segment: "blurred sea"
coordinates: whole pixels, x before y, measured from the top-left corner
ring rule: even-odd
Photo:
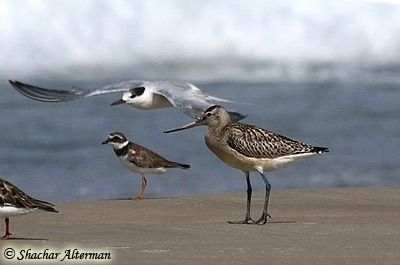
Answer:
[[[248,115],[244,121],[310,144],[329,147],[330,153],[308,160],[290,168],[268,174],[273,190],[299,188],[378,186],[400,187],[400,165],[398,156],[400,147],[400,6],[359,1],[254,1],[252,5],[240,0],[220,1],[127,1],[123,0],[109,1],[35,1],[5,0],[0,2],[0,63],[0,177],[7,179],[34,197],[56,202],[132,197],[139,193],[141,176],[128,170],[120,163],[110,147],[100,145],[110,132],[121,131],[131,140],[147,147],[174,161],[191,164],[191,171],[171,170],[166,175],[148,177],[147,197],[156,197],[235,192],[246,192],[244,174],[223,164],[206,147],[204,141],[205,128],[165,135],[163,131],[192,121],[174,108],[151,111],[142,111],[126,106],[108,106],[120,97],[118,93],[64,103],[52,104],[33,101],[17,93],[7,82],[11,79],[45,87],[68,89],[72,87],[92,88],[124,80],[135,79],[163,80],[178,79],[191,82],[209,94],[239,102],[229,107]],[[254,190],[262,190],[264,186],[258,174],[252,173]]]
[[[111,131],[122,131],[131,140],[154,150],[169,159],[193,165],[191,171],[173,170],[162,176],[148,177],[147,197],[155,197],[232,192],[245,190],[244,174],[223,164],[208,150],[204,143],[205,128],[198,128],[178,133],[165,135],[162,131],[189,122],[189,118],[173,108],[151,111],[142,111],[126,106],[109,107],[109,104],[118,98],[118,94],[91,98],[65,103],[52,104],[33,101],[22,96],[6,83],[1,81],[0,113],[2,121],[0,125],[0,171],[2,176],[33,195],[52,201],[84,200],[129,197],[139,193],[140,176],[126,169],[115,156],[111,148],[100,144]],[[210,94],[240,102],[247,102],[251,105],[235,104],[235,109],[249,115],[244,122],[261,126],[289,137],[319,146],[328,146],[331,152],[283,170],[268,175],[274,189],[364,186],[400,186],[400,166],[398,155],[400,148],[400,96],[398,84],[374,84],[355,82],[328,81],[320,82],[213,83],[195,83]],[[254,189],[263,189],[263,184],[258,174],[252,173]],[[51,82],[32,82],[39,85],[69,86],[55,80]],[[79,86],[92,87],[100,84],[88,81]]]

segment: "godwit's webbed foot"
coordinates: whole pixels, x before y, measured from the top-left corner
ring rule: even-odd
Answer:
[[[238,221],[228,221],[229,224],[255,224],[255,222],[251,217],[247,216],[246,216],[244,220]]]
[[[273,218],[270,215],[263,212],[263,213],[260,218],[253,222],[256,224],[263,225],[265,225],[267,223],[268,219],[269,218]]]

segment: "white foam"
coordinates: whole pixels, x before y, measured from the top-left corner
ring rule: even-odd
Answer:
[[[139,1],[122,0],[110,1],[103,0],[37,1],[8,0],[0,2],[0,59],[6,71],[30,73],[47,70],[58,71],[81,72],[83,67],[94,67],[97,73],[110,71],[108,67],[140,67],[160,65],[172,74],[177,69],[185,74],[188,65],[223,72],[254,69],[253,75],[297,76],[313,75],[316,69],[331,70],[330,64],[354,64],[359,65],[397,63],[400,58],[400,6],[366,1],[323,0],[299,1],[277,1],[255,0],[251,2],[240,0],[215,1],[211,0],[182,1],[178,0],[164,1],[153,0]]]

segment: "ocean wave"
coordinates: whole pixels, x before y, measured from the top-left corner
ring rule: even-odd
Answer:
[[[378,73],[378,68],[399,69],[397,63],[400,58],[400,6],[366,1],[271,1],[256,0],[250,5],[248,1],[238,0],[221,1],[203,0],[181,1],[177,0],[163,1],[94,0],[83,1],[34,1],[8,0],[0,2],[0,47],[2,51],[0,58],[7,74],[22,75],[34,75],[42,73],[94,75],[114,72],[153,77],[168,76],[186,78],[218,78],[217,73],[224,78],[240,77],[266,80],[287,78],[296,80],[307,79],[345,78],[354,76],[354,72],[369,73]]]

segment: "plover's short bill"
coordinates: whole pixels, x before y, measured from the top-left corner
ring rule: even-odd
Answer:
[[[236,122],[232,122],[230,117],[226,110],[220,106],[213,106],[206,110],[202,118],[194,122],[177,129],[168,131],[165,133],[187,129],[202,125],[208,125],[208,130],[205,137],[206,144],[211,151],[226,164],[245,172],[247,184],[247,212],[244,220],[230,223],[249,224],[265,224],[269,215],[267,211],[271,186],[264,173],[281,169],[316,155],[328,152],[328,148],[322,147],[314,147],[308,144],[296,141],[255,126],[245,124]],[[250,216],[250,210],[252,191],[249,175],[253,171],[259,172],[265,184],[266,189],[262,216],[258,219],[254,221]]]
[[[148,110],[171,107],[175,107],[187,115],[197,119],[200,118],[205,110],[217,102],[222,102],[233,103],[231,101],[211,96],[205,93],[195,86],[187,82],[179,81],[154,81],[156,82],[137,80],[125,81],[94,89],[86,89],[76,88],[69,90],[60,90],[43,88],[22,83],[23,82],[9,80],[10,84],[19,92],[25,96],[35,100],[47,102],[63,102],[102,94],[118,92],[123,92],[121,99],[111,104],[112,105],[127,104],[133,107],[143,110]],[[233,111],[228,113],[230,113],[232,120],[239,120],[245,117],[239,113]]]
[[[190,165],[173,162],[167,160],[161,156],[154,152],[144,147],[129,141],[127,139],[122,133],[118,132],[114,132],[109,134],[108,138],[101,144],[107,144],[112,145],[115,153],[124,165],[133,171],[139,173],[142,177],[142,183],[139,197],[136,199],[142,200],[144,196],[144,192],[147,184],[145,174],[162,174],[173,168],[189,169]]]
[[[5,240],[9,239],[11,234],[9,231],[9,218],[13,216],[22,215],[38,210],[48,211],[49,212],[59,212],[54,209],[54,205],[50,203],[32,198],[19,189],[11,183],[5,180],[0,178],[0,217],[5,219],[5,235],[0,239]]]

